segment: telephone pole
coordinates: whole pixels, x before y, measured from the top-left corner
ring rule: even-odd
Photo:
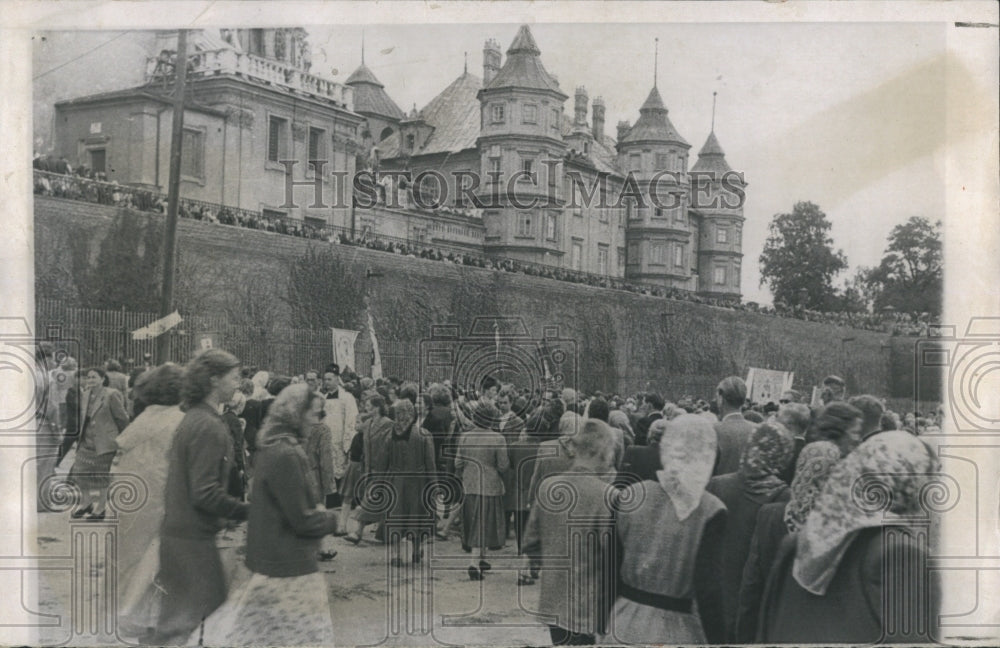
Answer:
[[[164,258],[161,288],[160,317],[166,317],[174,311],[173,300],[176,253],[176,235],[179,201],[186,73],[187,69],[187,30],[178,30],[177,51],[174,66],[175,77],[170,161],[168,187],[167,217],[164,235]],[[170,338],[166,332],[157,337],[157,364],[169,361]]]

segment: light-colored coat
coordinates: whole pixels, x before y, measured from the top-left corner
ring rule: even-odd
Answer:
[[[461,435],[458,445],[455,463],[456,473],[461,476],[464,494],[472,495],[495,496],[504,495],[505,489],[502,474],[508,470],[510,465],[506,443],[502,435],[491,430],[473,429]]]

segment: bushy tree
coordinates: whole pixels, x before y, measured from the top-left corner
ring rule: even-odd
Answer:
[[[761,285],[767,284],[771,291],[775,302],[782,302],[787,305],[819,310],[833,309],[837,307],[837,296],[832,280],[847,267],[847,260],[842,251],[833,249],[833,241],[828,234],[832,225],[818,206],[810,202],[797,202],[791,213],[776,214],[769,226],[769,234],[760,258]]]
[[[888,238],[888,243],[879,266],[867,272],[866,283],[874,296],[874,309],[879,310],[889,307],[916,315],[924,312],[936,315],[941,314],[943,294],[943,273],[942,260],[941,221],[933,222],[924,217],[914,216],[906,222],[893,228]]]
[[[356,275],[350,265],[342,260],[327,247],[310,247],[304,255],[289,263],[288,284],[286,300],[290,308],[293,328],[327,329],[331,327],[352,329],[359,325],[365,306],[365,289],[362,281]]]

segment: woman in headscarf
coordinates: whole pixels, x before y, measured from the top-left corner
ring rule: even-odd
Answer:
[[[351,516],[359,525],[357,529],[349,532],[345,539],[357,546],[363,537],[365,525],[382,521],[384,516],[376,504],[378,497],[378,481],[384,477],[378,473],[376,467],[386,465],[389,443],[393,428],[393,420],[388,417],[389,411],[384,398],[381,394],[375,393],[368,400],[370,410],[356,436],[361,436],[361,452],[362,476],[356,487],[361,503]]]
[[[804,446],[796,463],[795,474],[790,487],[790,501],[766,504],[758,510],[756,526],[743,572],[736,631],[737,643],[751,643],[755,640],[760,603],[767,577],[781,542],[787,534],[797,532],[804,523],[833,468],[841,459],[840,449],[831,441],[819,441]]]
[[[840,448],[842,456],[846,456],[861,443],[861,436],[863,421],[863,412],[843,401],[834,401],[823,408],[817,416],[812,427],[807,435],[806,441],[826,440],[833,442]]]
[[[467,568],[470,580],[481,580],[484,573],[492,567],[485,559],[487,550],[501,550],[505,544],[506,530],[503,499],[504,489],[502,474],[509,469],[509,457],[504,438],[495,428],[499,420],[499,412],[493,405],[481,401],[473,412],[473,421],[475,428],[464,433],[459,439],[455,462],[456,473],[461,479],[464,496],[462,513],[463,517],[462,547],[467,553],[478,548],[479,562]]]
[[[144,405],[142,411],[116,439],[118,454],[112,467],[112,482],[142,482],[146,501],[134,512],[118,512],[118,626],[124,636],[141,637],[155,629],[159,613],[157,589],[155,579],[159,566],[159,535],[164,513],[164,491],[168,468],[168,451],[184,414],[180,408],[183,369],[179,365],[168,363],[142,374],[134,389],[136,400]]]
[[[246,565],[253,574],[246,584],[232,593],[224,604],[205,620],[204,645],[333,645],[334,637],[326,583],[318,568],[317,557],[320,539],[336,529],[336,513],[321,506],[319,489],[312,477],[302,444],[311,427],[318,423],[323,404],[322,396],[311,391],[307,384],[301,383],[284,388],[271,405],[259,441],[256,473],[252,490],[247,533]]]
[[[793,435],[780,423],[773,421],[759,426],[752,431],[741,459],[739,471],[713,477],[708,485],[707,490],[721,499],[728,511],[728,520],[724,540],[722,559],[723,610],[725,621],[725,642],[735,642],[735,628],[742,574],[755,528],[758,510],[767,503],[789,501],[789,487],[778,477],[790,461],[794,448]]]
[[[633,484],[622,490],[616,528],[622,554],[619,570],[619,595],[612,612],[609,630],[601,643],[650,644],[698,644],[722,642],[720,551],[726,522],[726,508],[719,499],[705,490],[714,466],[717,447],[716,435],[711,423],[699,415],[685,414],[664,423],[667,429],[658,446],[663,468],[656,472],[654,479]],[[697,601],[697,614],[692,610]]]
[[[433,487],[436,476],[436,466],[433,439],[429,433],[417,424],[416,410],[411,400],[402,397],[392,405],[393,425],[384,462],[377,470],[386,474],[393,502],[386,515],[387,538],[394,553],[392,564],[401,567],[400,546],[404,538],[409,539],[412,546],[412,563],[419,563],[421,559],[421,542],[434,530]]]
[[[928,516],[923,503],[940,465],[933,451],[919,439],[904,431],[891,431],[872,436],[834,468],[800,531],[783,541],[766,588],[757,639],[765,643],[839,643],[866,644],[881,641],[900,644],[933,642],[936,634],[938,596],[934,572],[927,569],[926,528],[919,523]]]

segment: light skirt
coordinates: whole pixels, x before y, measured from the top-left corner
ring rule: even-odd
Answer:
[[[313,645],[333,646],[334,633],[326,584],[322,572],[293,577],[271,577],[254,573],[248,582],[231,594],[223,605],[205,620],[203,642],[204,646],[248,646],[255,645],[278,646]],[[197,630],[191,642],[198,643]]]
[[[607,634],[598,637],[598,644],[629,645],[669,644],[680,645],[704,644],[707,642],[699,617],[695,614],[664,610],[636,602],[619,596],[613,607]]]

